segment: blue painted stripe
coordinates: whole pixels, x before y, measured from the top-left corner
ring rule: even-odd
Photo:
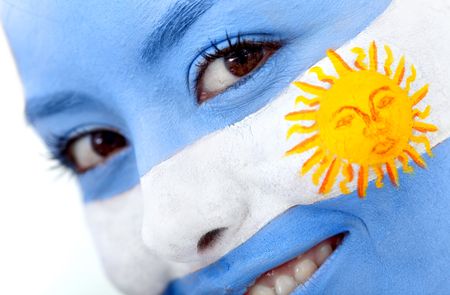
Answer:
[[[429,169],[422,169],[416,166],[413,174],[400,174],[401,187],[397,188],[389,185],[382,189],[377,189],[373,181],[369,186],[367,200],[360,200],[356,193],[308,206],[300,206],[293,208],[271,222],[248,241],[212,265],[170,284],[165,294],[243,294],[246,288],[262,273],[297,256],[322,240],[341,232],[350,232],[343,244],[327,264],[320,269],[309,284],[298,290],[294,294],[426,294],[430,290],[438,291],[434,294],[447,294],[450,290],[450,283],[448,276],[450,233],[450,220],[448,212],[450,205],[450,139],[434,148],[435,157],[426,159]]]
[[[135,158],[131,149],[127,149],[112,158],[108,163],[101,165],[97,168],[79,176],[79,180],[83,193],[83,198],[85,203],[107,199],[112,196],[116,196],[135,187],[139,181],[139,176],[136,169],[135,162]]]

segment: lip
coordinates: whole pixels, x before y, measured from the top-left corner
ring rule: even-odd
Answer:
[[[290,295],[306,295],[310,293],[310,286],[320,284],[321,280],[323,285],[325,280],[323,277],[329,270],[337,259],[341,255],[343,247],[345,247],[348,242],[349,236],[348,232],[343,234],[345,234],[340,244],[327,259],[317,270],[311,277],[309,280],[302,285],[298,286]]]
[[[307,283],[297,288],[292,294],[308,294],[309,285],[314,281],[314,288],[325,288],[327,277],[332,276],[337,267],[335,263],[337,257],[343,255],[348,244],[356,243],[354,236],[368,235],[364,224],[358,217],[342,212],[318,208],[312,205],[293,207],[269,223],[246,242],[226,255],[216,262],[192,274],[171,283],[164,294],[244,294],[249,286],[264,273],[279,266],[305,252],[322,241],[339,234],[346,233],[342,243],[316,272]]]
[[[265,293],[269,292],[274,294],[277,293],[276,288],[277,282],[282,289],[289,288],[293,289],[288,293],[293,295],[296,289],[301,289],[306,283],[312,279],[313,275],[329,261],[336,251],[340,248],[347,233],[341,233],[336,236],[330,237],[316,245],[304,253],[299,254],[299,256],[281,265],[274,269],[268,271],[258,278],[254,284],[255,285],[250,286],[245,295],[257,294],[261,292]],[[303,269],[302,274],[297,277],[295,269],[300,265],[313,267],[311,263],[317,268],[312,274],[308,275],[310,270]],[[332,250],[330,254],[323,254],[327,256],[324,260],[318,251],[320,247],[324,247],[325,245],[331,248],[330,250]],[[298,285],[294,289],[292,284]],[[285,292],[288,290],[280,291],[278,292]]]
[[[395,141],[393,140],[386,140],[375,145],[373,148],[372,152],[376,154],[382,155],[387,153],[391,150],[392,150],[395,145]]]

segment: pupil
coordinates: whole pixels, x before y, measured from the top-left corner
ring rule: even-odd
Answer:
[[[260,46],[259,48],[247,49],[243,49],[231,53],[225,57],[225,64],[227,69],[235,76],[242,77],[248,74],[256,68],[264,57],[263,49]]]
[[[91,139],[93,150],[101,156],[105,157],[118,150],[126,146],[127,143],[124,137],[112,131],[99,131],[93,133]]]

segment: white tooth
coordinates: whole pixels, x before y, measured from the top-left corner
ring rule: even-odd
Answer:
[[[276,295],[273,289],[265,286],[260,285],[256,285],[252,287],[249,293],[249,295]]]
[[[293,278],[289,276],[285,275],[280,275],[282,276],[278,276],[275,282],[275,290],[277,295],[287,295],[293,291],[297,286],[297,284]]]
[[[313,260],[309,259],[303,259],[305,260],[301,260],[296,264],[295,269],[295,276],[294,276],[297,282],[302,284],[306,282],[312,275],[317,269],[318,267]]]
[[[331,245],[325,243],[321,245],[320,245],[318,249],[316,251],[316,263],[319,265],[321,265],[331,254],[333,250],[332,249]]]

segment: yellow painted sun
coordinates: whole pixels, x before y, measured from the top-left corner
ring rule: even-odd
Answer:
[[[312,176],[314,184],[320,186],[319,193],[326,194],[330,192],[341,174],[340,188],[342,193],[349,194],[348,186],[356,177],[359,197],[365,197],[368,184],[369,169],[373,169],[377,176],[376,185],[380,189],[383,185],[384,175],[387,174],[394,185],[399,186],[399,180],[396,165],[397,160],[402,164],[404,172],[410,173],[414,170],[409,164],[409,157],[421,168],[426,168],[425,161],[411,143],[423,144],[431,157],[431,148],[426,133],[437,131],[437,127],[423,121],[429,116],[431,109],[429,105],[422,112],[416,105],[425,98],[428,92],[428,85],[423,86],[420,90],[410,95],[412,83],[417,79],[415,67],[411,66],[410,76],[404,81],[406,71],[405,58],[401,58],[395,71],[391,69],[394,62],[393,53],[389,46],[385,46],[386,56],[383,69],[379,70],[377,43],[372,42],[367,54],[363,48],[355,48],[351,51],[357,55],[353,68],[346,63],[342,57],[331,49],[326,54],[336,70],[337,76],[327,75],[321,67],[315,67],[310,70],[321,80],[331,87],[323,87],[301,82],[293,83],[312,98],[300,96],[296,99],[296,105],[303,104],[310,108],[290,113],[284,118],[293,123],[287,134],[288,139],[294,134],[311,134],[308,138],[302,141],[286,153],[288,156],[314,150],[312,156],[302,165],[301,174],[305,175],[317,166]]]

